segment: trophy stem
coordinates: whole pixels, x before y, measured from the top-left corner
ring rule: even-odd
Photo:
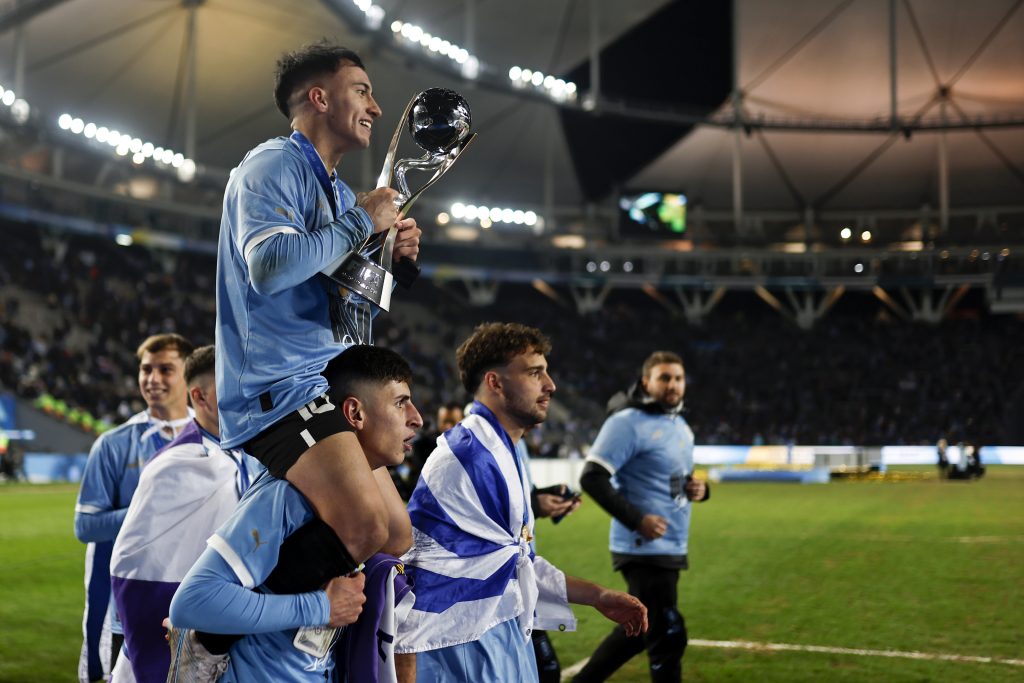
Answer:
[[[401,135],[402,129],[415,102],[416,96],[413,96],[407,104],[396,128],[390,143],[381,173],[378,178],[376,187],[378,189],[391,186],[394,161]]]
[[[432,177],[422,186],[408,197],[401,206],[399,212],[404,215],[412,206],[421,194],[440,179],[451,167],[467,148],[477,137],[477,133],[473,133],[466,138],[458,149],[454,154],[450,153],[441,166],[437,169]]]

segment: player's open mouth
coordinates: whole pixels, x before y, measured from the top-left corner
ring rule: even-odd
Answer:
[[[359,125],[363,126],[369,129],[373,128],[372,127],[372,122],[368,120],[359,120]]]

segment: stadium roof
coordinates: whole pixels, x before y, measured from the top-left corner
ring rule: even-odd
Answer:
[[[753,210],[914,208],[939,205],[940,140],[945,136],[951,207],[1019,205],[1024,185],[1024,12],[1022,0],[736,0],[735,23],[726,3],[590,0],[484,0],[377,0],[385,15],[379,31],[369,31],[351,0],[25,0],[0,6],[0,53],[15,56],[0,67],[0,84],[14,85],[19,39],[24,45],[24,83],[20,93],[55,131],[57,116],[64,112],[126,131],[161,146],[184,149],[189,94],[186,82],[190,14],[196,9],[195,159],[201,165],[229,170],[254,143],[288,130],[270,97],[274,61],[284,51],[325,36],[363,53],[385,114],[370,156],[343,164],[343,174],[359,186],[375,178],[398,114],[411,94],[438,84],[458,90],[470,101],[480,138],[431,197],[507,206],[577,206],[612,195],[617,188],[681,190],[696,204],[727,211],[733,204],[734,145],[739,145],[744,207]],[[450,61],[396,40],[390,26],[397,19],[464,46],[482,62],[477,81],[460,77]],[[506,73],[515,65],[578,81],[581,90],[569,113],[529,88],[512,89]],[[580,109],[590,87],[591,9],[597,6],[601,65],[599,119]],[[892,117],[890,12],[896,16],[896,121]],[[734,129],[732,54],[736,55],[743,127]],[[973,125],[942,133],[918,128]]]

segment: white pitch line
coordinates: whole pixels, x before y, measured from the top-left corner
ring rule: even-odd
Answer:
[[[792,651],[864,656],[914,659],[919,660],[948,661],[1003,664],[1015,666],[1024,666],[1024,659],[1007,659],[991,657],[889,650],[880,650],[777,643],[762,643],[746,641],[727,641],[691,639],[688,644],[692,646],[732,649],[742,649],[758,651]],[[561,681],[567,680],[580,671],[590,659],[586,658],[562,670]]]

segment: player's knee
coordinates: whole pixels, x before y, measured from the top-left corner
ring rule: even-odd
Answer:
[[[650,659],[652,664],[666,662],[677,661],[682,658],[688,643],[688,635],[683,615],[675,608],[665,608],[657,621],[655,632],[649,634],[647,641]]]

